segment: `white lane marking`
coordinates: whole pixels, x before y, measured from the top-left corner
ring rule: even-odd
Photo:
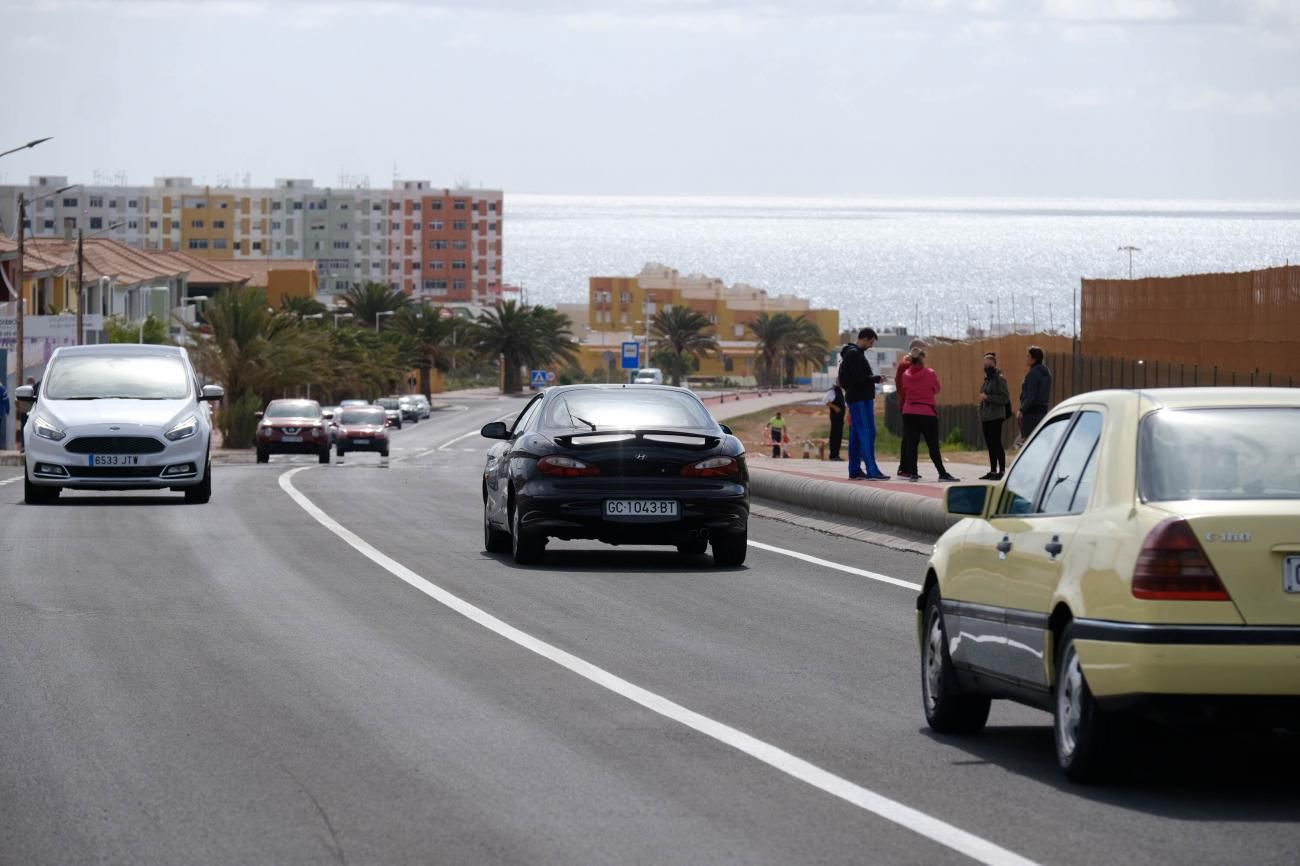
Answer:
[[[16,477],[0,480],[0,486],[2,486],[18,482],[18,481],[22,480],[23,476],[16,476]]]
[[[747,545],[754,548],[787,556],[813,564],[909,589],[918,591],[922,590],[922,585],[897,578],[837,563],[799,552],[782,548],[756,541],[750,540]]]
[[[729,746],[811,786],[982,863],[999,866],[1037,866],[1031,860],[923,812],[837,776],[775,746],[676,703],[518,629],[418,575],[391,558],[327,515],[293,485],[291,477],[312,467],[300,467],[279,475],[279,486],[317,522],[375,564],[446,607],[507,640],[645,708]]]
[[[446,451],[453,445],[461,441],[480,434],[480,430],[474,430],[455,438],[439,446],[434,451]]]

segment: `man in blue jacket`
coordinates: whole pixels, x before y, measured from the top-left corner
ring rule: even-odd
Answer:
[[[1027,440],[1045,416],[1051,405],[1052,374],[1044,362],[1044,352],[1039,346],[1030,346],[1026,358],[1028,370],[1022,383],[1017,421],[1022,440]]]
[[[876,429],[874,408],[875,386],[882,381],[882,377],[873,373],[865,352],[873,346],[877,338],[876,332],[868,327],[859,331],[857,342],[843,345],[840,353],[839,382],[844,391],[850,417],[848,468],[848,477],[852,479],[865,478],[875,480],[886,480],[890,477],[882,473],[877,464],[874,452]],[[861,466],[865,461],[865,473]]]

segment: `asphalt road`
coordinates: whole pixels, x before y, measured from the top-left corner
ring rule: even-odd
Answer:
[[[966,739],[933,737],[920,715],[912,590],[757,547],[744,568],[722,570],[667,550],[552,541],[544,565],[523,569],[481,550],[479,475],[485,443],[471,431],[522,406],[518,400],[467,400],[397,434],[388,467],[368,453],[325,468],[305,458],[274,458],[269,466],[218,466],[212,503],[187,507],[174,495],[67,494],[52,507],[24,507],[14,469],[0,476],[0,863],[968,863],[972,862],[1289,864],[1300,861],[1300,748],[1292,738],[1157,737],[1135,758],[1128,776],[1104,789],[1071,787],[1056,772],[1047,715],[998,705],[985,735]],[[914,582],[922,557],[755,518],[751,541]]]

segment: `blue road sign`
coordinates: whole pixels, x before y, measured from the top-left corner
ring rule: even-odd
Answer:
[[[621,369],[637,369],[640,365],[640,343],[636,341],[628,341],[622,343],[622,360]]]
[[[547,384],[547,372],[544,370],[532,370],[530,373],[530,383],[532,388],[544,388]]]

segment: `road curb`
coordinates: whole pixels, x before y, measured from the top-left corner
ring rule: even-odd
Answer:
[[[799,476],[778,471],[750,468],[750,493],[755,497],[841,517],[898,527],[937,537],[959,520],[945,512],[942,500],[879,489]]]

